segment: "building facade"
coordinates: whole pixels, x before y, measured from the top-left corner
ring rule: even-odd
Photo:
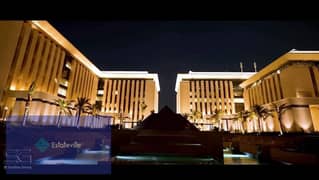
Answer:
[[[176,95],[176,109],[177,113],[192,115],[192,114],[199,113],[198,120],[196,121],[200,124],[204,124],[199,128],[207,130],[212,127],[209,125],[203,125],[206,124],[210,124],[210,118],[215,115],[218,111],[222,113],[224,118],[230,117],[237,112],[244,110],[243,91],[239,84],[254,74],[253,72],[191,72],[182,74],[183,73],[178,74],[175,87]],[[226,130],[229,129],[227,123],[223,123],[222,128]]]
[[[60,98],[62,99],[75,101],[81,97],[89,99],[89,103],[93,104],[100,100],[98,93],[98,87],[100,79],[105,79],[105,85],[109,84],[107,79],[109,74],[100,70],[75,47],[68,40],[46,21],[0,21],[0,110],[1,120],[8,116],[23,116],[26,112],[26,104],[30,99],[28,99],[29,89],[32,84],[35,84],[35,88],[32,94],[32,99],[28,113],[31,116],[39,116],[39,119],[34,119],[35,123],[44,124],[54,124],[55,119],[40,119],[46,116],[57,116],[59,108],[55,100]],[[105,92],[104,95],[106,96],[114,92]],[[108,103],[106,98],[102,103]],[[146,85],[151,83],[143,81]],[[157,107],[158,100],[154,103]],[[159,86],[153,91],[159,90]]]
[[[263,131],[303,132],[308,132],[319,131],[319,65],[319,51],[303,51],[291,50],[291,51],[281,56],[275,60],[256,74],[239,85],[244,89],[245,110],[250,110],[257,105],[261,106],[267,109],[273,110],[273,116],[268,116],[262,123],[261,127]],[[254,131],[255,127],[250,127],[250,131]]]
[[[157,112],[158,110],[158,103],[160,87],[159,84],[158,75],[153,73],[149,73],[146,71],[103,71],[98,86],[97,93],[97,97],[96,101],[102,105],[102,112],[107,115],[114,117],[113,122],[115,124],[122,124],[126,128],[130,128],[135,126],[138,122],[142,120],[152,112],[152,111]]]

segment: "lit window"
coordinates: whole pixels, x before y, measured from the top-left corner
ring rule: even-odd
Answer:
[[[10,86],[10,90],[16,90],[16,89],[15,85],[11,85],[13,86]]]
[[[70,69],[71,69],[71,65],[68,61],[65,66]]]
[[[280,74],[280,70],[277,70],[277,74]]]
[[[98,94],[97,92],[98,95],[103,95],[104,94],[104,90],[98,90]]]
[[[66,89],[65,89],[61,87],[59,87],[58,90],[58,94],[64,96],[66,96]]]
[[[64,80],[62,80],[61,82],[61,86],[62,85],[66,87],[68,87],[68,81]]]

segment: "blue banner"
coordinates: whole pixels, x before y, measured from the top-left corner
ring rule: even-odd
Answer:
[[[82,126],[78,126],[76,120],[71,118],[68,124],[65,119],[69,117],[47,116],[28,116],[27,121],[24,126],[23,121],[25,117],[17,116],[7,118],[6,135],[6,152],[5,167],[7,174],[111,174],[111,129],[107,122],[109,121],[108,117],[91,118],[91,116],[85,117],[81,117],[81,119],[90,119],[86,122],[82,123]],[[44,125],[40,123],[32,123],[31,119],[44,120],[59,119],[55,125]],[[66,122],[60,124],[64,120]]]

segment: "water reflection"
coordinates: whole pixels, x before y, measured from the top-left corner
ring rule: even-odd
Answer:
[[[224,152],[224,165],[259,165],[260,163],[251,155],[246,153],[238,154],[233,154],[230,149],[225,149]]]

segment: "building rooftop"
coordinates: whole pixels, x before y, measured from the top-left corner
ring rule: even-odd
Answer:
[[[271,73],[276,71],[285,64],[286,64],[290,61],[319,61],[319,51],[303,51],[292,49],[294,50],[292,50],[281,56],[265,67],[257,73],[252,76],[248,79],[240,84],[241,87],[243,88],[248,86],[261,79]]]
[[[101,71],[101,75],[100,78],[113,78],[130,79],[153,79],[153,82],[154,80],[156,87],[156,89],[159,93],[160,89],[158,74],[154,73],[150,73],[147,71]]]
[[[178,73],[177,76],[175,88],[176,93],[177,92],[179,87],[179,84],[182,80],[187,79],[247,79],[256,73],[254,72],[194,72],[190,71],[187,73]]]

